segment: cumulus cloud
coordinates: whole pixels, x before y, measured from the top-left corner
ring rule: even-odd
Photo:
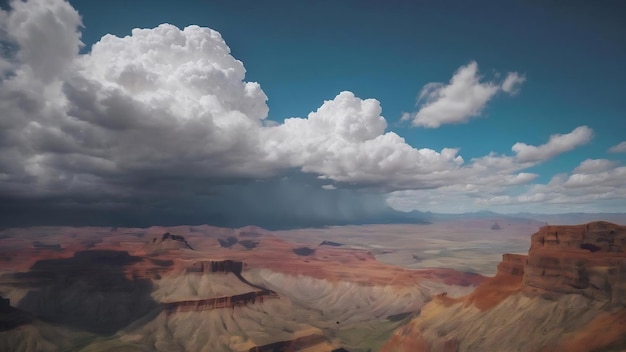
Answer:
[[[534,184],[505,187],[487,184],[477,185],[452,185],[433,190],[408,190],[392,192],[388,195],[387,202],[396,209],[407,211],[418,209],[428,209],[432,211],[447,213],[458,213],[465,212],[469,209],[488,209],[509,212],[528,211],[530,205],[535,213],[559,213],[587,211],[602,212],[613,212],[626,206],[626,167],[620,165],[616,162],[603,159],[587,159],[579,164],[570,174],[557,174],[546,184]]]
[[[586,170],[582,173],[579,168],[577,172],[576,169],[565,181],[562,185],[567,188],[580,188],[619,187],[623,187],[626,183],[626,167],[616,167],[612,168],[595,170]]]
[[[447,85],[442,83],[427,83],[418,95],[418,101],[422,103],[419,112],[412,114],[403,113],[402,120],[412,119],[412,125],[430,128],[437,128],[444,124],[452,124],[466,122],[471,118],[479,116],[488,102],[501,90],[509,94],[517,93],[521,85],[525,80],[524,76],[514,72],[509,73],[502,83],[494,81],[482,81],[482,77],[478,73],[478,64],[474,60],[467,65],[459,68]]]
[[[7,39],[15,42],[19,47],[16,57],[22,64],[20,74],[28,74],[33,79],[39,79],[44,83],[50,83],[54,77],[62,74],[67,70],[82,44],[80,40],[81,34],[77,29],[82,26],[82,21],[77,11],[68,2],[52,0],[43,0],[39,1],[12,1],[10,4],[13,10],[9,16],[4,12],[5,21],[2,29],[7,33]]]
[[[626,184],[626,167],[620,165],[616,162],[603,159],[587,159],[579,164],[570,174],[559,174],[555,176],[546,184],[536,184],[528,187],[527,191],[517,196],[503,196],[496,200],[484,199],[483,204],[517,205],[525,203],[542,203],[564,207],[573,206],[600,207],[595,211],[606,211],[617,204],[626,205],[626,191],[624,191]],[[607,204],[611,205],[604,208]]]
[[[502,91],[507,93],[513,95],[518,93],[520,89],[522,84],[526,81],[525,75],[522,75],[516,72],[510,72],[506,77],[501,86]]]
[[[383,204],[384,191],[433,192],[477,195],[484,191],[498,195],[508,187],[519,187],[533,181],[538,175],[522,171],[541,161],[582,143],[577,129],[569,135],[553,136],[547,144],[537,147],[519,143],[512,147],[517,156],[491,154],[465,162],[457,148],[415,148],[394,132],[389,133],[379,100],[362,99],[345,90],[306,116],[286,119],[281,123],[267,121],[267,97],[257,82],[246,82],[244,64],[232,56],[219,32],[194,25],[181,29],[166,23],[151,29],[135,29],[125,38],[106,34],[85,54],[79,54],[81,18],[65,0],[13,1],[11,12],[0,11],[1,27],[17,50],[0,65],[0,69],[12,71],[0,83],[0,186],[1,222],[20,218],[20,214],[49,212],[51,219],[60,219],[59,211],[80,211],[82,219],[126,219],[129,226],[135,216],[145,226],[152,220],[186,223],[210,222],[223,225],[274,224],[286,218],[312,225],[361,221],[380,213],[387,219],[394,216]],[[474,62],[456,72],[449,85],[433,84],[426,86],[421,95],[432,124],[460,122],[480,112],[492,96],[501,90],[513,94],[525,78],[513,72],[502,83],[481,81]],[[591,161],[580,168],[589,171],[608,170],[609,164]],[[279,205],[267,208],[268,199]]]
[[[150,29],[136,29],[123,38],[107,34],[85,54],[79,54],[81,18],[68,3],[60,0],[14,2],[11,12],[1,12],[7,23],[5,30],[18,49],[12,63],[13,74],[0,83],[0,103],[4,113],[0,141],[0,197],[15,204],[28,200],[40,204],[59,202],[75,206],[86,202],[99,209],[141,203],[140,209],[161,209],[169,203],[178,204],[187,196],[190,201],[198,194],[205,194],[215,202],[225,184],[256,184],[257,180],[278,179],[295,169],[354,188],[433,187],[438,174],[457,167],[463,162],[456,149],[414,149],[395,133],[385,133],[387,124],[375,99],[362,100],[350,92],[342,92],[305,118],[290,118],[281,124],[263,123],[268,111],[267,98],[258,83],[245,81],[245,66],[230,54],[230,50],[218,32],[194,25],[182,29],[166,24]],[[327,185],[325,195],[340,192]],[[201,209],[211,208],[205,202]]]
[[[40,194],[102,192],[104,184],[107,192],[123,194],[133,189],[138,180],[162,177],[237,177],[272,175],[273,167],[262,162],[259,130],[268,111],[265,95],[257,83],[244,81],[245,70],[242,63],[231,56],[230,51],[218,32],[205,28],[190,26],[182,30],[166,24],[153,29],[135,29],[130,36],[120,38],[110,35],[105,36],[85,55],[78,55],[80,18],[67,2],[50,0],[38,2],[16,2],[8,17],[8,32],[19,47],[14,77],[4,81],[0,89],[1,100],[7,118],[3,120],[5,139],[10,141],[1,152],[0,158],[11,171],[3,187],[18,193],[36,193]],[[33,51],[41,41],[51,42]]]
[[[547,160],[561,153],[572,150],[578,146],[588,143],[593,138],[593,130],[586,126],[582,126],[575,128],[572,132],[565,134],[555,134],[551,135],[548,143],[538,146],[529,145],[521,142],[519,142],[513,145],[512,149],[517,155],[518,160],[522,162],[534,162]]]
[[[581,162],[579,166],[573,170],[574,173],[583,174],[589,174],[606,171],[616,166],[619,162],[606,159],[587,159]]]
[[[626,141],[625,141],[618,143],[618,144],[611,147],[608,151],[612,153],[625,153],[626,151]]]
[[[463,163],[463,159],[457,155],[457,150],[444,148],[440,153],[429,148],[417,149],[407,144],[404,139],[392,132],[385,133],[386,121],[381,115],[380,103],[373,99],[360,100],[350,92],[342,92],[332,100],[326,102],[316,111],[309,114],[307,118],[294,118],[286,119],[283,124],[264,130],[266,142],[265,146],[271,161],[280,160],[288,161],[290,166],[299,168],[303,171],[318,174],[322,177],[336,181],[366,185],[383,185],[393,188],[400,188],[407,183],[417,187],[428,187],[436,173],[452,169]]]
[[[220,180],[277,177],[288,170],[295,169],[353,187],[372,187],[390,189],[410,187],[425,188],[437,187],[453,177],[450,172],[464,164],[456,149],[446,148],[440,151],[413,148],[394,132],[385,132],[387,125],[379,102],[374,99],[360,99],[350,92],[342,92],[305,118],[290,118],[279,124],[263,124],[268,112],[265,94],[256,82],[246,82],[244,65],[230,55],[230,50],[218,32],[193,25],[182,29],[166,24],[150,29],[136,29],[123,38],[107,34],[84,55],[77,54],[80,21],[75,20],[72,26],[65,26],[65,36],[75,43],[62,55],[71,69],[49,68],[56,76],[44,75],[46,80],[55,79],[43,85],[34,79],[42,71],[32,69],[30,60],[18,60],[17,75],[1,85],[2,102],[16,121],[5,130],[12,142],[2,149],[1,158],[7,165],[9,180],[2,185],[6,193],[38,195],[108,193],[111,197],[148,192],[147,185],[158,184],[160,179],[193,179]],[[8,16],[28,19],[44,13],[55,18],[49,22],[51,26],[63,21],[68,4],[59,0],[51,0],[34,6],[47,6],[47,11],[36,11],[26,6],[15,8]],[[40,55],[54,56],[58,48],[49,46],[51,52]],[[159,194],[172,191],[159,189]]]

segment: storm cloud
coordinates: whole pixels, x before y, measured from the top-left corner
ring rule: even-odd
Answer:
[[[397,134],[389,131],[378,99],[363,99],[348,91],[340,92],[305,117],[291,117],[281,122],[267,121],[267,97],[259,83],[246,81],[244,64],[232,56],[219,31],[193,25],[182,29],[166,23],[150,29],[135,29],[125,38],[107,34],[81,55],[81,16],[64,0],[12,1],[10,10],[0,12],[3,53],[0,63],[0,197],[3,225],[62,224],[146,226],[156,224],[214,224],[233,226],[253,224],[277,227],[416,220],[391,209],[386,202],[387,193],[394,191],[457,188],[501,187],[526,184],[537,176],[521,171],[548,158],[533,156],[548,147],[549,158],[571,147],[551,147],[555,140],[539,148],[519,142],[513,149],[517,156],[491,154],[465,162],[455,147],[438,150],[413,147]],[[480,83],[475,62],[458,71],[450,84],[428,92],[428,106],[434,109],[455,97],[467,103],[454,121],[478,114],[484,105],[499,89],[512,94],[525,79],[522,75],[508,76],[503,83]],[[475,90],[488,92],[475,99]],[[590,137],[571,146],[584,144]]]
[[[230,50],[219,33],[211,29],[192,26],[181,29],[166,23],[153,29],[134,29],[131,35],[121,38],[107,34],[84,55],[79,55],[81,19],[77,12],[63,0],[12,2],[12,11],[2,13],[5,38],[18,49],[3,59],[3,79],[0,86],[0,102],[3,111],[0,153],[0,198],[2,202],[2,224],[9,225],[57,224],[108,224],[141,225],[185,223],[211,223],[232,226],[255,224],[276,227],[284,224],[309,226],[349,222],[353,223],[395,213],[384,203],[383,195],[363,193],[353,187],[338,189],[324,179],[346,179],[337,166],[354,154],[362,142],[379,137],[387,127],[376,100],[362,100],[347,92],[326,103],[308,119],[292,119],[280,126],[266,127],[267,97],[257,83],[244,81],[244,65],[230,55]],[[352,147],[348,154],[332,156],[333,151],[340,152],[343,147]]]

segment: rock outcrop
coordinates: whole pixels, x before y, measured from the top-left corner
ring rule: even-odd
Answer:
[[[502,259],[497,268],[497,276],[507,276],[522,277],[524,274],[524,267],[527,259],[527,255],[515,254],[503,254]]]
[[[172,234],[169,232],[165,232],[160,239],[153,238],[152,243],[154,244],[158,244],[167,249],[177,248],[185,248],[193,250],[193,249],[184,236],[180,235]]]
[[[193,300],[163,303],[164,310],[169,314],[179,312],[187,312],[191,311],[195,312],[211,310],[217,309],[242,307],[249,304],[260,303],[266,299],[279,298],[277,294],[269,290],[260,290],[231,296],[210,298],[198,300]]]
[[[483,283],[467,296],[455,299],[442,294],[435,296],[410,323],[397,330],[382,350],[391,351],[433,352],[438,351],[573,351],[626,350],[626,247],[626,227],[606,222],[595,222],[577,226],[545,226],[532,236],[529,255],[505,254],[498,268],[497,275]]]
[[[210,261],[204,261],[200,260],[195,262],[191,265],[186,268],[186,272],[213,273],[233,273],[237,275],[241,275],[243,268],[243,262],[239,261],[228,260]]]
[[[626,304],[626,227],[604,222],[595,222],[584,225],[570,226],[545,226],[532,236],[531,245],[527,261],[523,283],[525,292],[542,294],[551,297],[572,293],[598,300],[604,300],[619,304]]]

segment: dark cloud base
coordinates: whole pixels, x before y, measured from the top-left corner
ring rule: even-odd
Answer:
[[[355,224],[414,223],[428,223],[419,214],[396,211],[386,204],[383,196],[350,189],[320,189],[324,182],[311,175],[294,173],[289,176],[277,179],[241,182],[227,185],[221,184],[208,187],[186,183],[186,192],[171,194],[154,189],[145,189],[145,197],[120,201],[91,198],[87,197],[78,202],[75,197],[42,199],[0,198],[0,227],[50,226],[112,226],[135,227],[190,225],[206,224],[232,228],[254,225],[272,230],[283,229]]]

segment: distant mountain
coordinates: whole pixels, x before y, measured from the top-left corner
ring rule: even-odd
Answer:
[[[551,224],[572,225],[597,221],[606,221],[621,224],[626,224],[626,213],[574,213],[552,214],[517,213],[519,214],[515,214],[516,217],[527,218]]]
[[[448,221],[470,219],[490,219],[508,221],[526,221],[530,220],[548,224],[573,225],[597,221],[606,221],[621,224],[626,224],[626,213],[573,213],[551,214],[541,214],[525,212],[505,214],[489,211],[483,211],[455,214],[436,213],[428,212],[412,211],[405,213],[407,217],[419,219],[429,222]]]

